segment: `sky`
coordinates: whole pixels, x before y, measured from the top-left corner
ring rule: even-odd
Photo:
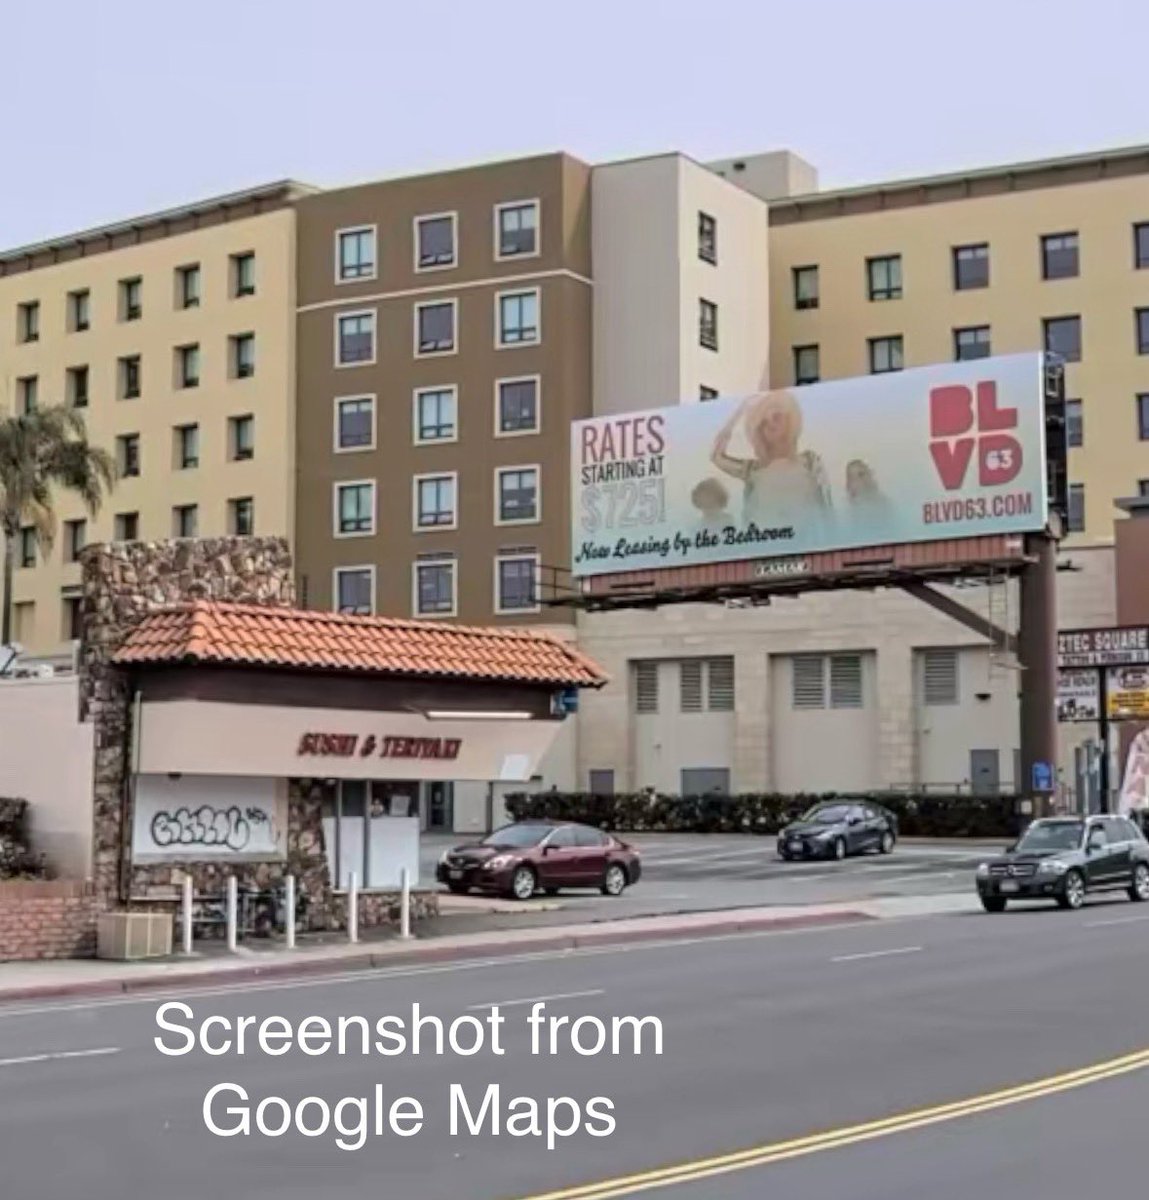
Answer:
[[[593,162],[677,149],[702,161],[787,147],[815,164],[829,187],[1149,142],[1143,78],[1149,7],[1145,0],[618,0],[42,0],[0,0],[0,247],[8,248],[287,177],[327,186],[561,149]]]

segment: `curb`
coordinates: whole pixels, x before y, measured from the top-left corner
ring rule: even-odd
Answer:
[[[425,963],[521,957],[537,953],[618,944],[680,940],[768,930],[783,931],[824,926],[861,923],[879,919],[861,910],[846,909],[834,912],[792,916],[732,918],[696,926],[683,924],[641,929],[627,929],[622,921],[612,927],[575,934],[560,931],[526,941],[487,942],[470,945],[437,945],[433,939],[403,950],[371,951],[339,958],[304,959],[199,972],[182,972],[144,977],[39,985],[0,991],[0,1010],[12,1001],[108,996],[169,991],[183,987],[197,989],[268,980],[333,976]]]

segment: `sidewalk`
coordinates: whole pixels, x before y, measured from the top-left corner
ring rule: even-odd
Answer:
[[[345,941],[305,945],[291,952],[272,942],[266,949],[241,948],[234,956],[216,946],[202,954],[136,963],[89,960],[0,963],[0,1002],[147,992],[177,992],[190,988],[211,988],[267,980],[330,976],[359,971],[509,957],[606,945],[727,935],[757,931],[800,929],[917,915],[974,910],[969,895],[894,898],[856,903],[761,908],[620,919],[613,921],[418,938],[403,942],[393,932],[354,944]]]

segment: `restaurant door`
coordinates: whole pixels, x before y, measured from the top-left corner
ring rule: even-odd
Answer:
[[[453,783],[446,781],[431,781],[423,783],[423,800],[422,809],[424,830],[452,831],[454,827]]]

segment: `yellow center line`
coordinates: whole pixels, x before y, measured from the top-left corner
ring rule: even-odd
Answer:
[[[1058,1075],[942,1105],[913,1110],[887,1118],[722,1155],[525,1197],[520,1200],[612,1200],[657,1188],[695,1182],[744,1169],[759,1167],[979,1114],[1072,1090],[1149,1067],[1149,1047],[1131,1054]]]

